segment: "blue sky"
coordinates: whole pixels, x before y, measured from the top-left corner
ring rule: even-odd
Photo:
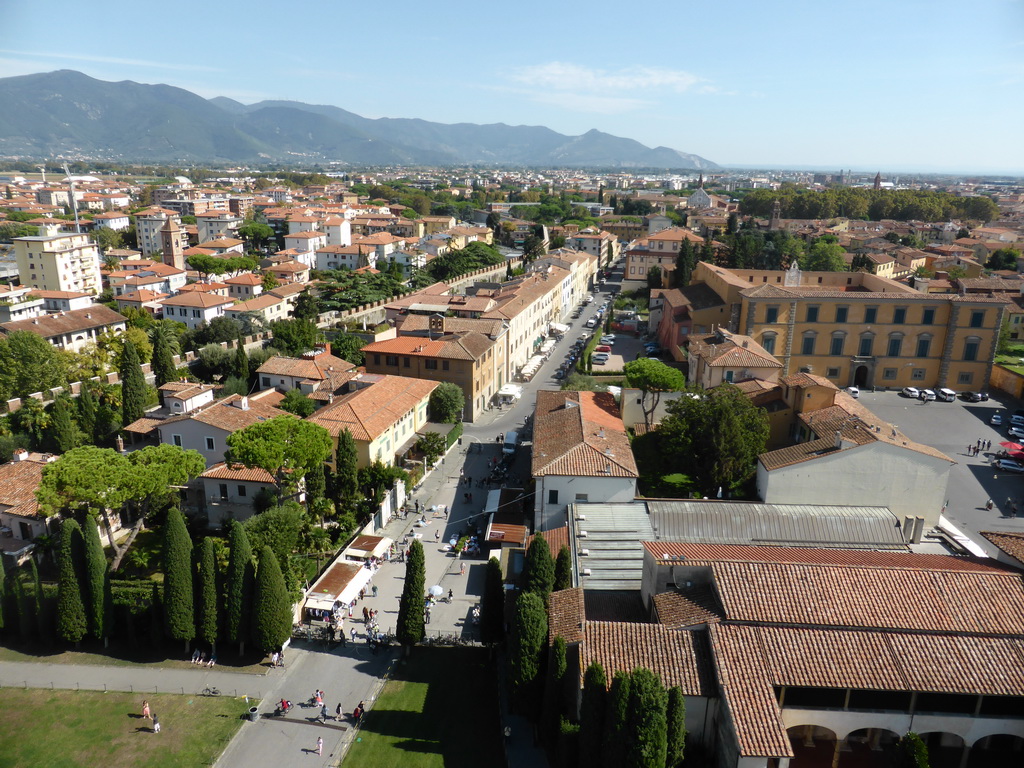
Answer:
[[[593,129],[698,154],[726,165],[1011,173],[1024,173],[1024,0],[976,0],[970,3],[923,0],[673,2],[642,6],[621,1],[480,3],[458,2],[267,2],[263,0],[182,0],[172,3],[51,1],[4,3],[0,11],[0,76],[73,68],[100,79],[172,84],[208,96],[224,95],[249,103],[270,97],[336,105],[365,116],[417,117],[437,121],[544,125],[572,136]]]

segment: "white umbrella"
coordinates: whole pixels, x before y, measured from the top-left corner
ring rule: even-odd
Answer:
[[[430,595],[437,597],[442,595],[444,591],[440,585],[433,585],[429,590]]]

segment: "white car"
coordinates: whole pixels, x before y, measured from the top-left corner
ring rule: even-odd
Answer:
[[[929,389],[922,389],[919,394],[920,399],[931,401],[936,400],[936,394],[933,390]]]
[[[603,344],[611,346],[614,346],[615,342],[614,336],[610,337],[602,337],[599,341]]]
[[[610,358],[610,354],[605,352],[599,352],[593,354],[591,358],[592,363],[598,365],[602,365],[608,362]]]
[[[1016,425],[1011,425],[1008,430],[1008,435],[1012,437],[1024,438],[1024,427]]]
[[[920,392],[917,388],[913,387],[905,387],[901,393],[904,397],[915,399],[919,398]]]
[[[1017,473],[1024,473],[1024,466],[1011,459],[998,459],[993,462],[993,468],[997,470],[1006,471]]]
[[[855,399],[859,398],[860,391],[858,387],[854,386],[849,386],[846,391],[849,395]]]
[[[1001,426],[1003,422],[1002,415],[997,413],[992,416],[990,420],[990,424],[996,426]]]

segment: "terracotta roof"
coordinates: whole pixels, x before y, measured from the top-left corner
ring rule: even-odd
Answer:
[[[264,404],[254,399],[248,399],[248,408],[244,410],[236,405],[243,397],[239,395],[233,394],[198,410],[172,417],[162,421],[161,426],[187,420],[203,423],[228,432],[234,432],[258,422],[279,416],[293,416],[287,412]]]
[[[570,546],[569,539],[569,530],[568,525],[552,529],[542,531],[544,538],[548,545],[552,559],[556,559],[560,551],[563,546]],[[537,534],[532,534],[527,539],[526,546],[529,547],[533,542]]]
[[[436,339],[425,339],[421,337],[404,336],[372,343],[363,347],[364,354],[372,353],[395,354],[445,359],[478,360],[495,343],[488,337],[475,331],[468,331],[456,333],[446,334]]]
[[[214,465],[201,474],[201,478],[220,479],[241,482],[254,482],[274,485],[275,481],[271,474],[262,468],[249,468],[238,463],[230,466],[222,462]]]
[[[174,381],[162,385],[157,389],[179,399],[189,399],[205,392],[220,388],[216,385],[192,382]]]
[[[1005,553],[1019,561],[1024,562],[1024,533],[1013,532],[1005,531],[1001,532],[989,531],[983,531],[979,533]]]
[[[324,380],[332,371],[345,372],[352,371],[356,366],[342,359],[330,354],[321,354],[309,359],[280,356],[271,357],[257,369],[257,374],[297,377],[306,380]]]
[[[552,643],[557,636],[561,636],[567,644],[581,643],[584,635],[583,631],[585,616],[584,596],[582,587],[577,587],[549,593],[549,623],[548,642]]]
[[[835,390],[839,389],[836,385],[826,378],[813,374],[802,372],[798,372],[786,376],[780,379],[780,383],[792,387],[798,387],[821,386]]]
[[[537,394],[532,454],[532,477],[549,475],[611,477],[638,477],[638,472],[624,426],[613,396],[607,393],[541,390]]]
[[[212,293],[196,291],[189,291],[191,292],[180,293],[167,299],[162,302],[164,306],[180,306],[194,308],[208,308],[235,303],[235,298],[222,296]]]
[[[671,630],[661,625],[651,624],[585,621],[580,649],[580,670],[585,670],[593,662],[602,663],[609,681],[620,671],[630,673],[638,667],[645,667],[659,676],[666,687],[679,686],[686,696],[712,696],[714,688],[710,677],[711,665],[699,634],[691,632]]]
[[[659,623],[670,629],[680,629],[720,621],[724,614],[711,585],[699,585],[656,594],[652,598]]]
[[[494,318],[477,318],[443,317],[443,331],[451,333],[463,331],[476,331],[493,338],[498,336],[504,328],[504,321]],[[431,316],[419,314],[410,314],[398,317],[396,323],[399,334],[407,335],[419,331],[428,331],[430,328]]]
[[[0,466],[0,510],[8,514],[23,517],[35,517],[38,513],[38,503],[34,494],[40,484],[45,463],[29,459],[18,461],[10,461]]]
[[[751,338],[734,333],[725,339],[719,332],[711,334],[691,336],[688,343],[688,349],[693,356],[704,358],[707,365],[712,367],[783,368],[783,364]]]
[[[431,381],[398,376],[383,376],[381,380],[367,387],[362,387],[336,400],[311,416],[306,420],[324,427],[335,438],[347,428],[355,439],[368,442],[380,436],[426,399],[440,383]]]
[[[8,334],[17,331],[29,331],[47,338],[69,334],[126,322],[126,317],[102,304],[98,304],[87,308],[63,312],[59,314],[45,315],[34,318],[9,322],[0,325],[4,332]]]

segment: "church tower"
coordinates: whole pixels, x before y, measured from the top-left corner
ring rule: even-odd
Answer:
[[[168,215],[164,224],[160,231],[162,259],[165,264],[181,269],[185,269],[182,245],[182,231],[175,216]]]
[[[781,202],[777,199],[773,202],[769,227],[769,231],[778,231],[781,227]]]
[[[882,181],[881,177],[880,172],[877,172],[874,179],[873,188],[875,190],[881,190],[881,181]]]

